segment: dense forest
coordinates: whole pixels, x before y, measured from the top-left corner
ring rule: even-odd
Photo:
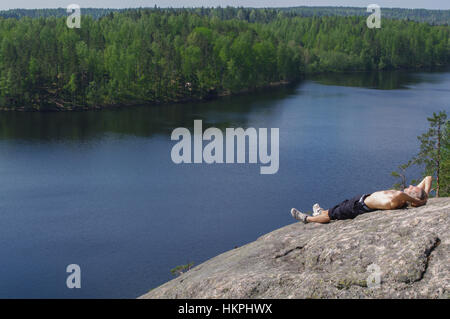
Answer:
[[[280,16],[284,17],[343,16],[367,16],[367,9],[355,7],[316,7],[303,6],[299,7],[277,8],[267,8],[261,9],[240,7],[240,8],[229,7],[205,8],[185,8],[181,9],[173,8],[165,10],[173,11],[182,10],[201,15],[214,16],[224,19],[233,19],[237,18],[251,22],[269,22]],[[424,22],[435,25],[449,25],[450,21],[450,10],[437,10],[415,9],[393,8],[382,8],[382,18],[389,19],[408,20],[420,22]],[[9,18],[16,18],[29,17],[34,18],[55,16],[53,17],[62,17],[67,16],[67,12],[65,8],[60,8],[56,9],[16,9],[0,11],[0,17]],[[90,8],[82,8],[82,13],[97,19],[112,12],[123,12],[133,10],[133,9]],[[159,8],[152,8],[155,10],[163,10]]]
[[[408,20],[420,22],[424,22],[436,25],[439,24],[449,25],[450,21],[450,10],[438,10],[416,9],[390,8],[386,8],[382,7],[381,9],[382,17],[386,19],[391,19]],[[295,7],[293,8],[281,8],[282,11],[287,13],[306,17],[311,16],[367,16],[367,8],[345,7]]]
[[[139,9],[110,12],[98,17],[83,15],[80,29],[68,29],[65,17],[13,18],[0,18],[0,106],[4,108],[27,108],[42,109],[58,107],[64,109],[120,104],[178,101],[211,97],[298,79],[308,73],[354,71],[434,67],[450,64],[450,26],[433,26],[429,24],[402,20],[384,20],[382,29],[369,29],[366,25],[366,17],[345,17],[329,16],[301,17],[270,9],[200,9]]]
[[[0,11],[0,17],[7,18],[13,18],[18,19],[26,17],[33,18],[59,17],[68,17],[67,8],[58,8],[56,9],[12,9],[8,10]],[[82,8],[82,14],[92,17],[97,19],[106,15],[113,12],[119,12],[127,10],[127,9],[96,8]]]

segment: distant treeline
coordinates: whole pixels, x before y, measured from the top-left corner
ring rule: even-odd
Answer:
[[[256,10],[259,22],[249,22],[243,9],[213,9],[208,15],[196,10],[142,9],[111,12],[97,19],[83,15],[81,29],[69,29],[63,17],[7,19],[0,18],[0,107],[16,108],[25,107],[40,109],[51,107],[68,108],[105,105],[179,101],[204,98],[262,87],[270,84],[295,80],[308,73],[435,67],[450,64],[449,27],[408,21],[384,20],[381,29],[368,29],[365,17],[289,17],[279,12],[264,23],[264,14],[276,11],[266,9]],[[234,12],[236,17],[230,19],[220,16],[227,12]]]
[[[416,9],[392,8],[387,8],[381,7],[382,18],[404,20],[408,20],[428,23],[436,25],[442,24],[443,25],[450,25],[450,10],[438,10]],[[291,14],[307,17],[316,16],[368,16],[367,8],[347,7],[294,7],[292,8],[279,8],[284,12]]]
[[[13,18],[18,19],[26,17],[33,18],[59,17],[66,17],[69,15],[66,8],[58,8],[54,9],[12,9],[8,10],[0,11],[0,17],[7,18]],[[89,16],[95,19],[102,17],[110,13],[115,12],[125,11],[125,9],[96,8],[81,8],[81,14]]]
[[[298,7],[276,8],[265,8],[261,9],[240,7],[242,8],[227,7],[207,8],[203,7],[197,8],[173,8],[163,9],[155,7],[153,8],[144,8],[147,10],[163,10],[167,12],[174,11],[187,11],[201,15],[205,15],[211,17],[215,16],[225,20],[234,19],[236,18],[250,22],[268,23],[279,17],[294,17],[298,16],[302,17],[341,16],[368,16],[367,8],[351,7],[317,7],[302,6]],[[435,25],[450,25],[450,10],[405,9],[401,8],[381,8],[383,18],[391,19],[406,20],[428,23]],[[0,11],[0,17],[9,18],[16,18],[29,17],[33,18],[46,17],[60,17],[67,16],[66,8],[59,8],[57,9],[15,9]],[[90,16],[97,19],[113,12],[122,12],[131,11],[135,9],[89,8],[82,8],[82,14]]]

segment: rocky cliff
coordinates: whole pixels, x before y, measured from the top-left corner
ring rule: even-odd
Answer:
[[[324,225],[295,223],[267,234],[244,246],[224,253],[201,264],[171,281],[145,294],[140,298],[450,298],[450,268],[449,249],[450,241],[449,232],[450,198],[430,199],[426,206],[399,210],[376,212],[362,215],[353,220],[337,221]],[[378,274],[380,279],[380,284],[376,285]]]

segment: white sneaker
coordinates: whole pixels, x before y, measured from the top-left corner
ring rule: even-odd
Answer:
[[[293,209],[292,207],[291,212],[292,217],[306,224],[307,223],[308,223],[307,219],[308,215],[301,212],[294,208]]]
[[[320,215],[323,211],[323,208],[320,207],[318,203],[317,203],[315,204],[314,204],[313,208],[313,212],[312,216],[316,216]]]

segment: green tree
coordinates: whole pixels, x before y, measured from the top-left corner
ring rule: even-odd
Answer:
[[[447,167],[446,166],[446,162],[448,165],[448,123],[446,111],[442,111],[438,113],[433,113],[433,116],[427,119],[429,121],[430,127],[428,131],[417,138],[420,140],[420,151],[414,159],[414,163],[421,165],[424,165],[424,176],[430,175],[435,177],[435,185],[436,197],[440,197],[440,191],[442,184],[447,185],[448,181],[445,175]]]
[[[392,176],[399,179],[399,183],[394,184],[394,189],[397,189],[402,191],[406,188],[407,184],[407,180],[406,173],[407,169],[414,163],[411,159],[408,163],[404,164],[398,166],[398,173],[397,171],[393,171],[390,176]],[[413,181],[410,182],[413,183]]]
[[[170,270],[171,274],[175,276],[179,276],[184,273],[188,271],[194,266],[194,262],[190,262],[190,263],[183,265],[181,265],[177,266]]]
[[[223,8],[162,9],[158,8],[120,10],[104,9],[86,9],[82,29],[67,29],[65,10],[12,10],[0,12],[0,107],[14,108],[19,105],[31,107],[77,105],[84,106],[178,101],[200,98],[262,87],[276,81],[291,81],[302,78],[305,73],[360,71],[383,69],[432,67],[450,64],[450,27],[443,22],[448,16],[448,12],[413,12],[392,9],[387,15],[395,19],[386,19],[381,30],[370,30],[365,26],[366,13],[350,8],[321,8],[253,9],[228,7]],[[394,20],[407,17],[422,21],[434,21],[440,25]]]
[[[445,197],[450,196],[450,121],[447,121],[444,135],[442,153],[442,159],[441,157],[442,164],[440,174],[441,174],[440,185],[440,196]]]

